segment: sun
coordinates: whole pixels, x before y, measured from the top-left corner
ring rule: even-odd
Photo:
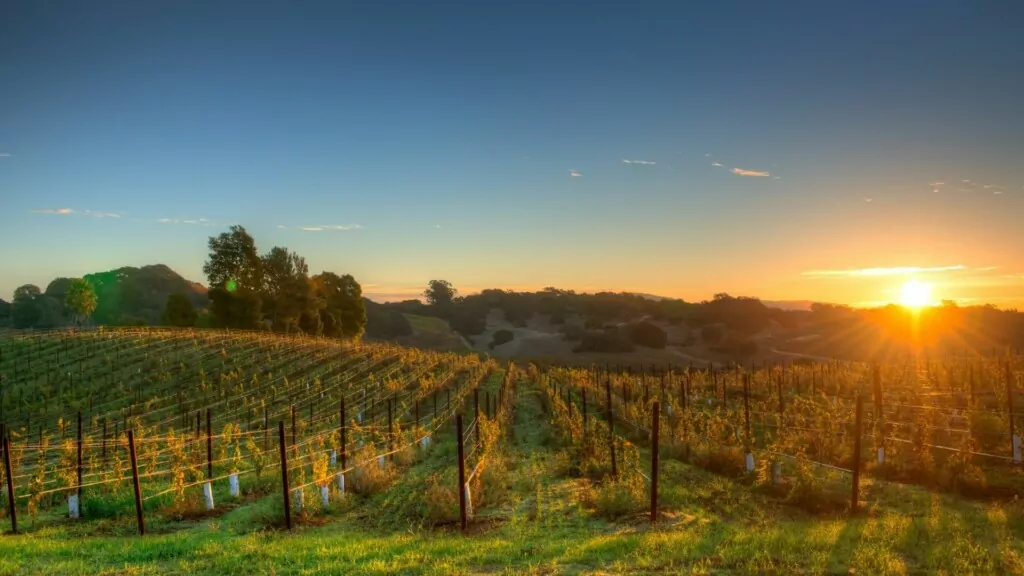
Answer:
[[[907,282],[902,286],[900,298],[900,304],[910,308],[921,308],[931,304],[932,288],[931,284],[921,282],[918,280],[914,279]]]

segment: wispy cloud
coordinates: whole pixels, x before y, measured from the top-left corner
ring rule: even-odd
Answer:
[[[927,267],[911,266],[831,270],[812,270],[803,272],[802,276],[819,277],[866,277],[889,276],[966,271],[971,269],[963,265],[952,265],[948,266]],[[991,271],[994,267],[973,269],[977,271]]]
[[[286,227],[284,225],[278,224],[277,226],[276,224],[276,228],[281,229],[285,229]]]
[[[436,224],[432,226],[436,229],[441,229],[442,227],[442,226],[438,224]]]
[[[864,202],[867,203],[871,203],[873,202],[873,198],[866,198],[868,197],[864,198]]]
[[[121,218],[123,214],[116,212],[107,212],[93,211],[87,209],[82,213],[86,216],[94,218]]]
[[[571,177],[583,177],[582,173],[581,173],[576,170],[570,169],[569,172]]]
[[[82,216],[92,218],[112,218],[117,219],[121,218],[124,214],[119,212],[112,212],[96,211],[88,209],[81,210],[77,210],[69,208],[47,208],[45,209],[35,209],[30,211],[31,213],[44,214],[69,215]]]
[[[653,161],[624,159],[621,161],[624,163],[630,164],[653,165],[657,163]]]
[[[940,187],[946,184],[945,183],[945,182],[940,181],[936,181],[929,184],[929,186],[934,187]]]
[[[75,211],[69,208],[56,208],[52,209],[34,209],[29,212],[40,214],[51,214],[64,215],[73,214]]]
[[[358,224],[347,224],[345,225],[315,225],[298,227],[301,230],[314,232],[319,231],[332,230],[343,231],[361,229],[364,227]]]
[[[167,218],[159,218],[155,222],[166,224],[176,224],[195,225],[212,226],[215,224],[210,220],[205,218],[191,219]]]
[[[9,153],[0,153],[0,157],[11,157],[11,154]]]
[[[772,176],[773,180],[779,180],[782,178],[779,176]]]
[[[742,176],[755,177],[768,177],[772,175],[768,172],[756,171],[739,168],[731,168],[730,171],[735,174]]]
[[[711,166],[716,167],[725,167],[719,162],[713,162],[711,165]]]

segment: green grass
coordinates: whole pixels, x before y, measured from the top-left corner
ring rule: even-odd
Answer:
[[[469,536],[434,530],[368,531],[348,516],[322,527],[300,527],[291,533],[275,532],[239,533],[231,518],[200,524],[187,531],[157,536],[69,538],[67,530],[53,527],[28,536],[9,536],[0,541],[0,574],[294,574],[327,573],[369,574],[422,573],[432,574],[509,572],[520,573],[634,573],[638,571],[691,571],[786,572],[898,574],[903,573],[1020,573],[1021,567],[1020,519],[1011,520],[1007,511],[989,507],[952,505],[935,496],[917,495],[902,509],[878,510],[851,520],[798,518],[768,507],[759,512],[734,501],[730,489],[711,483],[687,488],[697,499],[655,530],[642,523],[614,525],[596,521],[558,501],[545,502],[534,519],[516,515],[501,525]],[[701,502],[701,495],[744,507],[752,516],[740,518]]]
[[[428,334],[451,335],[453,334],[448,322],[440,318],[428,316],[423,316],[411,314],[404,314],[410,325],[415,335]]]

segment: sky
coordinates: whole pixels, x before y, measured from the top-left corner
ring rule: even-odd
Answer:
[[[913,279],[933,285],[933,298],[1024,308],[1024,3],[963,0],[636,2],[207,2],[54,2],[38,0],[0,4],[0,298],[8,299],[17,286],[131,265],[164,264],[201,283],[207,238],[242,223],[263,251],[282,245],[305,256],[312,272],[351,273],[377,301],[415,297],[431,278],[445,278],[466,294],[485,288],[635,291],[700,301],[720,292],[779,300],[810,300],[866,305],[899,299],[901,285]]]

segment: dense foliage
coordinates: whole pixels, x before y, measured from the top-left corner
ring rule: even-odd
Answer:
[[[350,275],[338,275],[327,271],[311,278],[304,258],[284,247],[275,247],[260,257],[254,240],[242,226],[232,226],[229,231],[209,239],[209,257],[203,268],[210,284],[211,317],[215,326],[250,329],[265,326],[276,332],[303,332],[308,334],[357,338],[364,334],[367,318],[360,284]]]
[[[197,318],[197,313],[186,295],[178,293],[169,295],[162,319],[164,324],[172,326],[183,327],[195,326]]]
[[[503,329],[495,332],[489,345],[491,349],[514,340],[514,334],[509,330]]]
[[[261,257],[254,240],[242,226],[232,226],[229,230],[208,240],[209,256],[203,267],[210,289],[184,279],[165,265],[121,268],[76,279],[58,278],[52,281],[44,292],[34,285],[23,285],[15,291],[13,303],[0,305],[0,325],[9,324],[16,328],[51,328],[88,322],[101,325],[143,325],[202,326],[247,329],[268,329],[279,332],[358,338],[365,332],[367,317],[361,287],[352,276],[326,272],[310,277],[305,258],[283,247],[274,247]]]
[[[97,298],[95,290],[91,282],[85,279],[80,278],[72,280],[68,286],[65,296],[64,302],[67,307],[75,316],[76,323],[80,324],[91,316],[97,305]]]
[[[666,332],[651,322],[643,321],[629,327],[630,340],[635,344],[651,348],[665,348],[667,341],[667,336]]]

